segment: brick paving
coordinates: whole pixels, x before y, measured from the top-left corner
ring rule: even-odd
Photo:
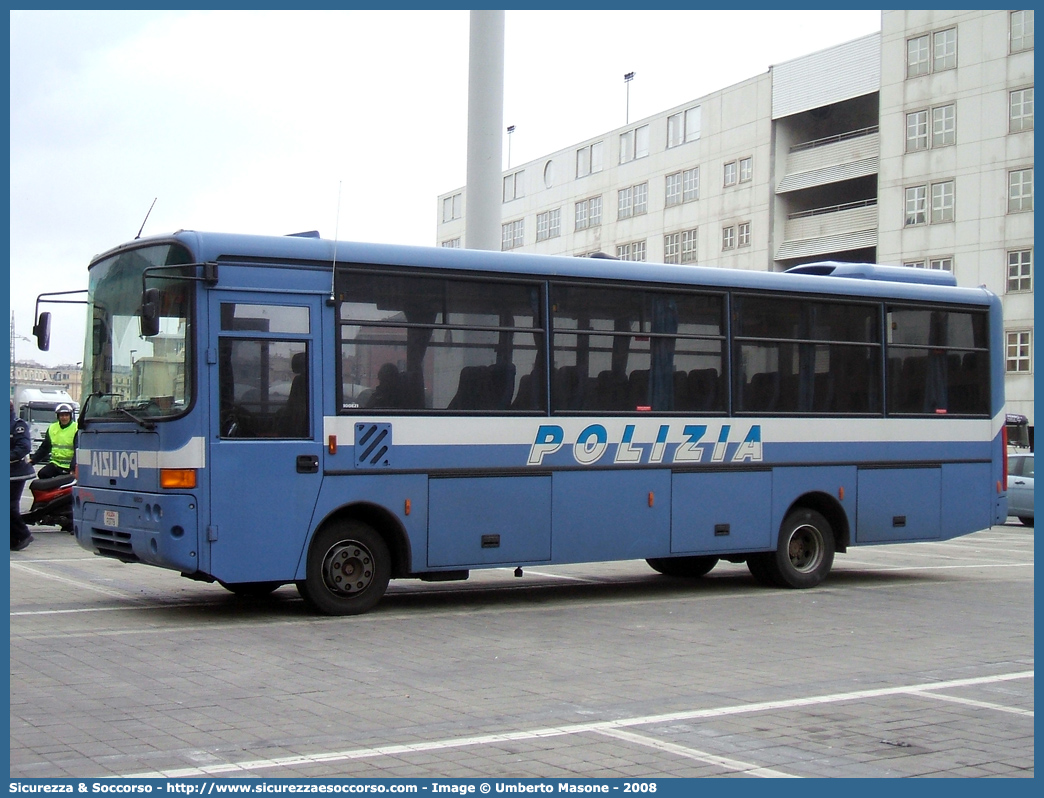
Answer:
[[[811,592],[759,588],[743,566],[722,563],[703,579],[690,583],[657,575],[641,562],[528,569],[521,580],[506,570],[475,572],[466,583],[394,582],[381,606],[365,617],[332,619],[309,615],[291,586],[254,602],[162,570],[92,558],[63,533],[42,531],[28,550],[11,554],[11,777],[120,776],[164,773],[189,776],[425,778],[514,777],[752,777],[1034,776],[1033,530],[1011,524],[950,542],[854,549],[838,557],[830,580]]]

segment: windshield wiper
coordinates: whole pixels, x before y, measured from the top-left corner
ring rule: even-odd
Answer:
[[[88,426],[88,422],[101,421],[105,420],[102,416],[97,416],[89,419],[87,412],[89,406],[92,399],[108,397],[114,397],[118,400],[123,399],[122,395],[117,393],[96,392],[90,394],[85,400],[80,412],[80,417],[77,423],[82,430]],[[122,413],[134,421],[143,428],[150,431],[155,430],[156,426],[154,422],[145,420],[121,406],[114,406],[102,412],[110,413],[115,412]]]
[[[145,429],[150,431],[155,430],[156,426],[154,422],[148,421],[132,413],[124,407],[117,407],[116,410],[124,414],[133,420]]]

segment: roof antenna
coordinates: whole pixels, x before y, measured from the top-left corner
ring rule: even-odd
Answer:
[[[158,198],[154,198],[153,202],[150,206],[149,210],[146,214],[145,218],[142,223],[137,235],[135,236],[135,240],[140,239],[141,234],[147,220]]]
[[[335,289],[335,282],[336,264],[338,240],[341,196],[342,181],[339,180],[337,210],[337,217],[335,221],[335,230],[332,267],[331,272],[331,287],[329,296],[327,300],[327,305],[332,307],[336,304]]]

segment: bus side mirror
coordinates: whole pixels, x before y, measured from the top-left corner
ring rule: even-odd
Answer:
[[[38,348],[42,351],[48,351],[49,344],[51,313],[46,311],[40,313],[39,318],[33,329],[33,333],[37,340]]]
[[[143,290],[140,320],[140,332],[143,337],[150,337],[159,334],[160,290],[156,288]]]

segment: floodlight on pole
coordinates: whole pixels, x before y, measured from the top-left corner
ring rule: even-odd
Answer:
[[[626,101],[625,124],[629,124],[629,89],[630,83],[635,76],[635,72],[633,71],[624,74],[624,79],[626,90]]]

